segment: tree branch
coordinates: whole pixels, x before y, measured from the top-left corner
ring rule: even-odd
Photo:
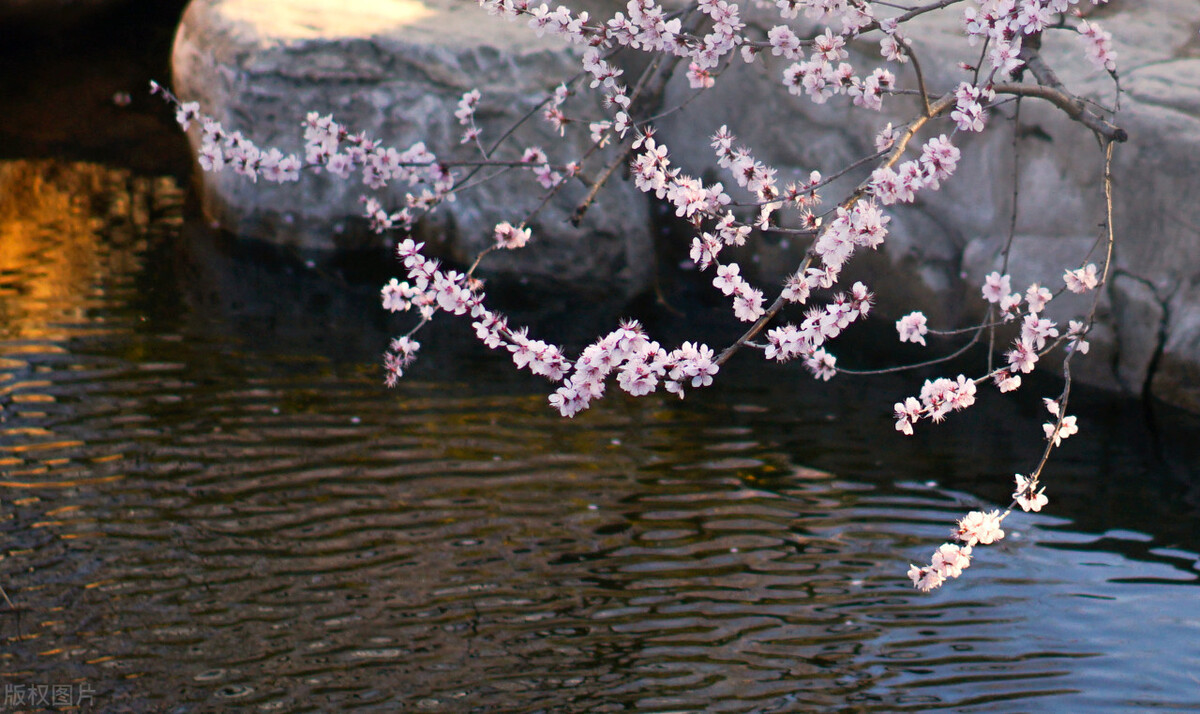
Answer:
[[[1128,140],[1127,131],[1102,118],[1089,108],[1084,100],[1069,91],[1040,55],[1040,36],[1031,36],[1023,43],[1019,57],[1025,62],[1025,66],[1038,81],[1038,85],[1011,83],[994,85],[993,89],[998,93],[1016,96],[1028,96],[1046,100],[1060,109],[1072,119],[1082,124],[1107,141],[1122,143]]]

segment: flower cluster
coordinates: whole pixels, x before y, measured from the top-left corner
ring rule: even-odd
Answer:
[[[1056,18],[1068,12],[1082,0],[977,0],[964,8],[962,18],[963,26],[972,45],[983,39],[989,44],[989,60],[996,75],[1008,78],[1023,62],[1019,57],[1023,37],[1042,32],[1055,24]],[[1108,46],[1109,36],[1092,23],[1081,21],[1080,33],[1088,42],[1088,57],[1102,69],[1115,70],[1115,55]],[[1099,4],[1108,0],[1090,0],[1090,4]]]
[[[931,564],[926,566],[910,565],[908,576],[915,586],[923,592],[928,592],[940,586],[948,579],[959,577],[965,568],[969,567],[972,550],[972,546],[961,546],[949,543],[944,543],[934,552]]]
[[[960,374],[956,379],[940,378],[925,381],[918,398],[911,396],[893,406],[896,419],[895,429],[907,435],[913,435],[913,426],[920,418],[927,418],[936,423],[942,421],[950,412],[964,409],[974,405],[977,390],[976,382]]]
[[[1111,34],[1103,30],[1095,23],[1084,20],[1080,24],[1079,33],[1085,44],[1085,50],[1087,58],[1098,68],[1113,73],[1116,69],[1116,61],[1117,53],[1112,49]]]
[[[669,352],[647,337],[641,325],[634,321],[626,321],[617,329],[586,348],[573,366],[571,374],[548,400],[563,416],[570,417],[589,406],[592,400],[603,396],[607,378],[615,371],[620,388],[636,397],[654,392],[661,383],[667,391],[683,398],[685,387],[697,388],[710,385],[719,370],[712,348],[702,344],[686,342],[679,348]]]
[[[456,179],[447,166],[439,162],[434,154],[428,151],[423,142],[416,143],[402,151],[386,146],[364,134],[352,134],[328,115],[323,116],[316,112],[309,112],[303,124],[305,159],[307,165],[323,169],[345,180],[356,171],[361,171],[363,183],[373,189],[383,188],[392,180],[407,182],[411,187],[422,183],[428,186],[420,197],[409,197],[409,206],[428,206],[450,198]]]
[[[478,140],[480,131],[474,120],[476,108],[481,98],[481,94],[477,88],[463,94],[463,95],[454,114],[460,125],[465,127],[460,143],[466,144]]]
[[[969,567],[973,548],[977,544],[991,544],[1005,536],[1000,526],[1007,513],[972,511],[957,523],[956,529],[952,531],[952,536],[965,545],[945,543],[934,552],[930,565],[924,566],[910,565],[908,575],[914,586],[924,592],[928,592],[942,585],[946,580],[958,577],[965,568]]]
[[[961,153],[944,134],[926,141],[920,159],[902,162],[896,170],[886,166],[875,170],[871,177],[871,190],[883,205],[898,203],[912,203],[917,192],[924,189],[938,190],[942,181],[954,174]]]
[[[765,358],[784,362],[799,357],[814,376],[827,381],[836,374],[836,358],[821,347],[827,342],[835,338],[853,322],[869,313],[874,297],[861,282],[856,282],[848,293],[837,293],[831,302],[823,306],[810,308],[799,328],[791,323],[768,331]]]
[[[951,115],[960,130],[970,132],[982,132],[986,125],[987,115],[983,104],[994,100],[994,91],[989,88],[982,88],[963,81],[958,87],[955,93],[956,103]]]
[[[729,172],[737,185],[755,197],[760,206],[760,210],[757,222],[759,226],[767,225],[772,213],[782,206],[780,195],[775,178],[777,170],[756,160],[748,148],[741,146],[733,148],[735,138],[723,124],[713,136],[711,145],[716,153],[718,166]],[[793,201],[805,206],[820,201],[811,191],[802,195],[802,190],[791,184],[788,189]],[[815,177],[819,183],[819,174]]]
[[[783,71],[783,84],[792,95],[806,95],[815,103],[824,103],[837,94],[847,94],[856,106],[876,111],[882,109],[882,96],[895,88],[895,76],[886,68],[876,68],[864,78],[856,75],[853,65],[843,61],[849,56],[846,48],[846,37],[834,34],[829,27],[811,41],[813,52],[809,59],[792,63]],[[802,57],[800,43],[786,26],[776,26],[768,37],[773,54],[781,54],[789,58]],[[885,58],[899,62],[906,60],[900,43],[890,35],[883,42]]]
[[[856,249],[860,247],[875,249],[882,245],[887,234],[886,226],[892,220],[881,211],[878,204],[871,200],[857,201],[849,210],[840,206],[836,211],[834,219],[825,226],[813,246],[813,250],[835,279]],[[811,273],[812,281],[819,282],[828,278],[823,273]],[[814,284],[813,287],[829,287]]]

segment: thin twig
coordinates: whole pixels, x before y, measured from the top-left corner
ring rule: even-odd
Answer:
[[[925,81],[924,76],[915,52],[908,48],[908,55],[912,63],[917,78],[919,92],[923,105],[924,111],[926,116],[930,116],[932,110],[930,104]]]
[[[880,375],[901,372],[931,366],[950,361],[966,353],[972,347],[977,344],[986,325],[980,325],[974,329],[975,332],[971,340],[955,351],[947,355],[918,363],[874,370],[855,370],[836,367],[836,372],[854,375]]]

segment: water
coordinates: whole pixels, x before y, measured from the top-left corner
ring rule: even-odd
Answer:
[[[1055,457],[1045,477],[1052,503],[1043,515],[1013,514],[1000,545],[982,548],[964,577],[930,596],[914,592],[903,575],[909,562],[924,562],[965,510],[1006,504],[1013,471],[1026,471],[1040,448],[1039,385],[1017,400],[987,397],[971,411],[907,440],[893,431],[887,401],[916,390],[911,378],[815,384],[798,371],[733,361],[716,387],[688,398],[610,399],[570,422],[546,407],[544,383],[518,373],[453,328],[431,332],[422,361],[396,391],[382,388],[379,354],[395,326],[377,308],[375,283],[351,283],[222,241],[183,219],[183,193],[174,182],[84,163],[23,160],[0,163],[0,275],[0,582],[18,609],[0,606],[0,673],[7,688],[56,683],[87,691],[96,710],[427,711],[1119,711],[1200,709],[1200,608],[1196,420],[1086,394],[1076,403],[1082,429]]]

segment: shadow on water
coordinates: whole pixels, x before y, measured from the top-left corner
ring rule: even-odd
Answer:
[[[1072,404],[1082,428],[1054,457],[1045,479],[1052,502],[1044,514],[1013,514],[1000,544],[980,549],[965,577],[927,597],[912,591],[903,575],[909,562],[923,562],[965,510],[1006,505],[1013,471],[1027,470],[1041,450],[1042,397],[1059,391],[1053,379],[1033,378],[1014,399],[982,391],[979,405],[909,439],[895,433],[888,404],[919,389],[919,375],[815,383],[798,369],[734,359],[717,384],[686,399],[610,397],[573,421],[561,420],[546,406],[546,385],[474,343],[467,325],[444,320],[422,335],[423,355],[397,390],[382,389],[379,354],[400,325],[378,307],[379,264],[312,267],[263,248],[228,240],[186,220],[180,181],[121,160],[88,163],[87,151],[56,160],[6,152],[0,167],[0,425],[0,581],[18,607],[0,612],[0,665],[7,697],[36,685],[85,686],[97,710],[634,711],[1117,711],[1200,708],[1200,620],[1197,616],[1199,424],[1194,416],[1159,410],[1152,429],[1138,404],[1076,389]],[[585,320],[559,301],[517,303],[539,335],[577,345],[595,320],[614,325],[620,311],[594,304]],[[686,322],[644,305],[629,308],[669,345],[700,332],[720,341],[730,328],[722,315],[687,302]],[[846,357],[866,360],[884,325],[847,334]]]

